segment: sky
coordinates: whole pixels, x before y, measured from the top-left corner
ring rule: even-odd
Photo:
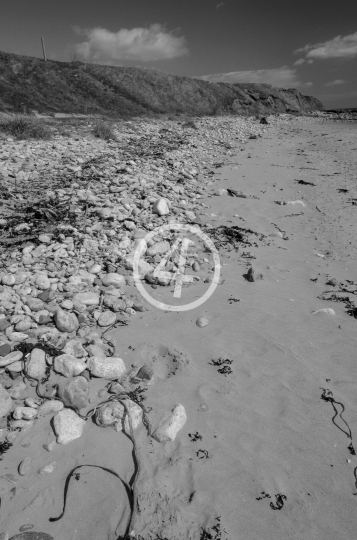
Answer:
[[[301,93],[318,97],[326,108],[357,107],[357,0],[245,0],[2,0],[0,12],[0,50],[23,55],[42,57],[40,36],[44,37],[48,59],[68,62],[72,60],[120,66],[133,66],[158,69],[165,72],[204,79],[213,82],[263,82],[285,88],[297,88]]]

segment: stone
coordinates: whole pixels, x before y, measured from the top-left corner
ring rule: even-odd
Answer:
[[[335,311],[331,308],[323,308],[313,312],[312,314],[320,314],[335,315]]]
[[[102,358],[106,358],[106,356],[105,352],[101,349],[99,345],[91,344],[85,347],[90,356],[98,356]]]
[[[128,407],[131,419],[132,429],[135,430],[140,424],[142,420],[143,410],[138,404],[131,400],[125,400]],[[130,434],[131,432],[129,420],[127,412],[125,413],[124,418],[122,422],[122,428],[126,433]]]
[[[74,339],[75,340],[72,340],[68,341],[63,349],[63,353],[70,355],[76,358],[82,358],[88,356],[87,352],[83,347],[81,342]]]
[[[143,278],[149,273],[154,271],[154,267],[150,264],[144,260],[140,259],[139,258],[138,269],[139,278]],[[133,270],[133,257],[129,257],[125,258],[125,268],[129,270]]]
[[[160,198],[155,201],[153,205],[152,212],[157,215],[162,216],[169,214],[170,210],[168,202],[165,198]]]
[[[2,283],[3,285],[12,286],[15,284],[16,279],[14,275],[12,274],[4,274],[1,279],[2,279]]]
[[[106,307],[108,307],[114,312],[118,312],[126,309],[126,301],[122,299],[118,298],[111,294],[107,294],[104,298],[103,303]]]
[[[139,369],[139,370],[137,374],[136,373],[136,377],[142,380],[150,380],[153,378],[154,374],[153,369],[149,366],[145,364]]]
[[[246,277],[247,281],[252,282],[259,281],[257,280],[263,279],[263,274],[259,271],[255,269],[251,266],[248,271],[246,275]]]
[[[11,398],[15,400],[19,399],[23,399],[24,396],[27,392],[27,387],[25,383],[22,380],[18,379],[13,382],[11,387],[8,391],[8,393],[11,397]]]
[[[30,309],[31,311],[36,312],[41,310],[45,308],[45,306],[44,302],[40,299],[38,298],[28,297],[26,300],[26,304]]]
[[[62,309],[71,310],[73,309],[73,303],[72,301],[67,299],[68,300],[64,300],[61,304],[61,307]]]
[[[26,476],[31,470],[31,457],[27,456],[29,457],[24,458],[21,462],[18,469],[20,475],[22,476]]]
[[[42,475],[44,474],[48,474],[52,473],[55,469],[57,464],[56,461],[52,461],[52,462],[40,468],[38,472]],[[62,443],[65,444],[67,443]]]
[[[104,358],[96,356],[92,357],[88,360],[88,368],[93,376],[100,377],[110,379],[117,378],[124,374],[126,368],[124,362],[121,358],[115,357],[110,357]]]
[[[64,405],[62,401],[58,400],[48,400],[43,403],[38,409],[38,415],[45,415],[57,412],[63,409]]]
[[[196,324],[198,326],[201,328],[202,328],[208,325],[209,323],[209,322],[206,318],[202,317],[201,317],[197,319]]]
[[[46,275],[40,274],[39,274],[36,279],[35,282],[36,287],[41,290],[45,290],[50,289],[51,285],[51,283]]]
[[[12,409],[12,400],[10,395],[4,387],[3,387],[0,382],[0,418],[6,417],[10,412]]]
[[[55,312],[54,319],[55,323],[58,330],[62,332],[67,332],[69,333],[76,332],[79,326],[78,318],[72,313],[67,313],[61,309],[59,309]]]
[[[23,365],[22,361],[16,361],[7,366],[6,367],[5,369],[11,373],[20,373],[23,369]]]
[[[68,378],[77,376],[81,374],[87,367],[85,361],[79,358],[77,358],[69,354],[63,354],[55,357],[53,364],[54,369],[57,373],[61,373],[63,375]]]
[[[37,415],[37,409],[36,409],[29,407],[22,407],[18,406],[20,407],[16,407],[13,413],[13,418],[16,420],[30,420],[34,419]]]
[[[156,243],[150,247],[147,251],[147,255],[152,257],[156,255],[162,255],[166,253],[170,250],[170,243],[167,241],[162,241]]]
[[[31,353],[30,358],[26,363],[25,370],[26,370],[26,374],[30,377],[38,380],[42,379],[45,375],[46,371],[46,357],[45,353],[42,349],[34,348]]]
[[[0,357],[4,357],[5,356],[11,352],[11,344],[7,342],[0,344]]]
[[[159,423],[159,427],[155,430],[152,436],[156,441],[161,442],[174,441],[178,433],[182,428],[186,422],[187,418],[184,406],[178,403],[170,412],[166,413]]]
[[[18,332],[25,332],[31,328],[33,323],[30,317],[25,317],[24,319],[18,322],[15,326],[15,330]]]
[[[20,351],[14,351],[1,358],[0,356],[0,367],[4,367],[9,365],[15,362],[20,361],[23,357],[23,353]]]
[[[70,379],[68,379],[64,382],[61,381],[58,388],[58,396],[63,402],[66,406],[78,408],[76,409],[80,410],[88,405],[89,384],[86,378],[82,376],[78,376]]]
[[[102,312],[98,320],[98,325],[102,327],[107,327],[112,325],[115,324],[116,320],[116,316],[114,312],[110,311],[106,311]]]
[[[120,288],[124,286],[125,286],[126,282],[125,281],[125,277],[117,273],[107,273],[102,279],[102,284],[107,287],[112,286],[116,288]]]
[[[85,420],[81,419],[73,410],[65,409],[60,411],[54,416],[53,423],[55,433],[57,437],[57,443],[64,445],[80,437],[81,437],[85,423]]]
[[[100,303],[100,299],[98,294],[94,292],[81,292],[83,293],[78,293],[74,295],[73,300],[75,302],[79,302],[85,306],[97,305]]]
[[[95,421],[98,426],[103,427],[113,426],[119,422],[121,422],[124,417],[125,411],[124,406],[120,402],[114,401],[106,404],[98,408],[95,414]]]

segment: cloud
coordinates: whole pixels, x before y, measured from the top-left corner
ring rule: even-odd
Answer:
[[[295,53],[306,53],[306,58],[315,59],[343,58],[350,59],[357,57],[357,31],[356,33],[344,36],[338,36],[323,43],[319,43],[312,45],[307,45],[304,47],[296,50]]]
[[[153,24],[147,28],[121,29],[115,33],[102,28],[86,29],[74,29],[77,34],[85,35],[87,40],[75,45],[74,52],[76,58],[83,61],[104,64],[121,65],[126,62],[148,62],[175,58],[188,54],[188,50],[185,38],[176,34],[177,32],[167,32],[165,28],[159,24]]]
[[[225,3],[224,2],[220,2],[222,3],[218,3],[216,6],[216,9],[219,9],[225,5]]]
[[[328,82],[327,84],[326,82],[326,86],[335,86],[342,85],[346,83],[346,81],[341,79],[336,79],[336,80]]]
[[[296,65],[301,65],[307,61],[303,58],[301,58],[297,60],[294,64],[294,65],[298,66]]]
[[[297,79],[296,70],[285,66],[280,68],[260,70],[240,71],[208,75],[202,76],[198,78],[211,82],[240,83],[264,83],[279,87],[289,88],[304,85]]]

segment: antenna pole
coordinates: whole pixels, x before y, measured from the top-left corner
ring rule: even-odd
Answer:
[[[47,59],[46,57],[45,46],[44,39],[45,38],[41,37],[42,46],[44,61],[48,60]]]

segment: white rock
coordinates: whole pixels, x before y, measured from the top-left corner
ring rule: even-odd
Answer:
[[[301,200],[295,200],[293,201],[287,201],[286,204],[293,205],[300,205],[304,207],[306,207],[306,203]]]
[[[37,409],[39,416],[40,414],[45,415],[63,410],[64,409],[64,405],[62,401],[58,400],[47,400]]]
[[[10,395],[4,387],[0,384],[0,418],[6,417],[8,415],[12,408],[12,400]]]
[[[46,368],[45,352],[41,349],[34,348],[31,353],[30,359],[26,363],[26,367],[25,367],[27,375],[35,379],[41,379],[45,376]]]
[[[37,415],[37,409],[31,408],[33,407],[23,407],[19,406],[17,407],[16,407],[13,413],[13,418],[16,420],[22,420],[20,419],[26,420],[30,420],[34,419]]]
[[[137,429],[137,428],[140,424],[142,420],[142,416],[143,412],[141,407],[136,403],[131,400],[126,400],[126,403],[128,407],[130,414],[132,426],[133,430]],[[124,417],[123,428],[124,429],[126,433],[130,434],[130,427],[129,420],[127,412]]]
[[[159,442],[174,441],[178,432],[180,431],[186,422],[187,418],[184,406],[179,403],[173,410],[165,414],[161,420],[158,427],[153,434],[153,438]]]
[[[57,443],[64,445],[80,437],[81,437],[84,426],[86,422],[77,415],[73,410],[69,409],[63,409],[55,415],[53,420],[54,430],[57,437]]]
[[[74,301],[78,301],[84,305],[97,305],[100,303],[100,299],[98,294],[94,292],[88,292],[78,293],[74,295],[73,299]]]
[[[312,314],[316,314],[323,313],[330,315],[335,315],[335,311],[331,308],[323,308],[313,312]]]
[[[165,198],[161,198],[157,200],[156,200],[153,206],[152,212],[157,215],[161,216],[169,214],[170,210],[168,202]]]
[[[50,289],[51,285],[51,282],[50,282],[48,277],[42,274],[39,274],[36,279],[35,282],[36,287],[41,290],[45,290]]]
[[[58,373],[60,373],[66,377],[74,377],[80,375],[87,367],[85,362],[83,359],[77,358],[69,354],[65,354],[55,357],[53,364],[54,370]]]
[[[108,273],[102,278],[102,282],[104,286],[113,286],[116,288],[120,288],[124,286],[126,284],[124,276],[117,273]]]
[[[121,358],[115,357],[110,357],[104,358],[97,356],[92,356],[88,361],[88,368],[93,376],[111,379],[120,377],[126,370],[124,362]]]

